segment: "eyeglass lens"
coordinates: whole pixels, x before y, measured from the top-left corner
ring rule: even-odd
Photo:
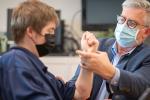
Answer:
[[[134,28],[138,25],[137,24],[134,20],[129,20],[131,19],[127,20],[127,26],[130,28]],[[117,20],[119,24],[124,24],[126,20],[126,18],[122,16],[117,16]]]

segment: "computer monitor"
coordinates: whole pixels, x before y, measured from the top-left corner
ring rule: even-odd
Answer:
[[[115,26],[117,22],[116,18],[121,12],[122,8],[121,4],[122,4],[124,0],[82,0],[82,30],[87,31],[85,30],[92,31],[104,31],[109,29],[110,28]]]

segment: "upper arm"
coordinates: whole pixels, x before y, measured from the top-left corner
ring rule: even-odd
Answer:
[[[51,94],[53,94],[51,90],[49,90],[49,92],[45,89],[43,83],[37,78],[39,78],[34,71],[30,70],[22,69],[18,68],[18,69],[10,71],[9,70],[7,74],[4,78],[8,80],[3,83],[5,83],[4,87],[6,88],[7,87],[8,89],[6,91],[7,96],[10,95],[10,97],[16,100],[46,100],[53,99],[55,100],[54,96]]]
[[[52,99],[55,100],[52,90],[47,91],[41,78],[37,71],[33,69],[33,64],[27,60],[22,58],[21,59],[15,58],[10,58],[13,56],[11,56],[8,58],[3,59],[2,63],[0,63],[1,68],[2,67],[0,71],[1,71],[1,75],[0,77],[1,83],[2,97],[7,100],[42,100],[48,100]]]

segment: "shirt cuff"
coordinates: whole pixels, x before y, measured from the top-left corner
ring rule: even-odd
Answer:
[[[118,82],[120,77],[120,70],[117,68],[115,68],[115,74],[110,82],[111,85],[118,86]]]

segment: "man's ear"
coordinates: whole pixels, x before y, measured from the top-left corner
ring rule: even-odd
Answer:
[[[147,33],[149,37],[150,35],[150,26],[147,30]]]
[[[144,40],[145,39],[150,36],[150,28],[146,28],[144,34],[143,35]]]

